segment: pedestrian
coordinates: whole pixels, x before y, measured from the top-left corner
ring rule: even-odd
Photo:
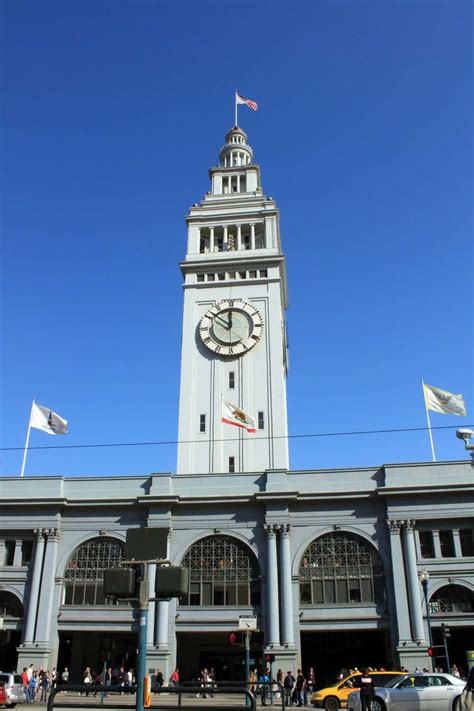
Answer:
[[[37,689],[37,673],[38,672],[34,671],[29,681],[28,688],[28,701],[30,702],[34,702],[35,700]]]
[[[61,675],[61,685],[65,687],[68,683],[69,679],[69,672],[68,667],[65,667]],[[63,690],[62,693],[66,694],[66,690]]]
[[[304,692],[306,684],[306,680],[301,669],[298,669],[296,679],[295,685],[296,689],[296,696],[298,708],[299,707],[303,706],[304,702]]]
[[[374,694],[374,683],[373,679],[369,674],[366,668],[362,668],[361,671],[362,674],[360,680],[360,689],[361,711],[370,711],[371,706],[371,702],[373,698]]]
[[[90,667],[86,667],[83,674],[83,684],[87,686],[88,687],[92,684],[93,680],[93,679]],[[89,688],[85,691],[86,697],[90,696],[89,695]],[[80,695],[82,695],[82,692],[80,692]]]
[[[277,673],[276,678],[278,689],[277,695],[276,696],[277,698],[281,698],[283,693],[283,686],[284,674],[282,670],[283,669],[278,669]]]
[[[261,699],[262,705],[266,705],[267,700],[267,696],[269,689],[270,676],[268,670],[263,671],[259,678],[259,687],[261,694]]]
[[[258,679],[257,670],[254,668],[250,670],[248,682],[249,682],[249,691],[255,696],[257,689]]]
[[[460,709],[463,711],[474,711],[474,666],[470,669],[466,685],[461,695],[460,704]]]
[[[179,670],[177,667],[172,673],[170,677],[170,685],[173,686],[179,686],[180,677],[179,676]]]
[[[451,674],[456,677],[459,678],[460,678],[460,672],[456,664],[454,663],[453,662],[451,669]]]
[[[40,683],[39,683],[41,691],[41,695],[40,700],[41,703],[47,703],[47,696],[49,688],[50,681],[47,669],[42,674],[40,678]]]
[[[291,671],[287,671],[283,684],[284,688],[284,700],[285,706],[289,706],[291,704],[291,700],[292,692],[295,680]]]
[[[164,684],[164,677],[159,667],[158,669],[157,667],[155,676],[156,680],[156,684],[158,688],[158,691]]]
[[[57,669],[55,666],[52,670],[51,675],[51,686],[53,690],[57,688],[58,682],[58,674]]]
[[[315,673],[313,667],[310,667],[307,673],[306,678],[306,684],[304,694],[304,702],[305,706],[308,705],[308,696],[310,697],[310,701],[313,693],[316,681]]]

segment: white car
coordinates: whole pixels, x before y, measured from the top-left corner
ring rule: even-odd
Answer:
[[[384,687],[376,688],[371,708],[372,711],[461,711],[459,700],[466,682],[447,673],[411,673],[401,675],[390,681]],[[348,711],[360,711],[361,707],[360,696],[360,691],[350,693],[348,700]]]

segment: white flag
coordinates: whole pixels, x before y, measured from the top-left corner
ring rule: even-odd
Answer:
[[[233,405],[229,402],[224,400],[222,402],[222,416],[221,421],[225,423],[240,427],[251,433],[256,433],[256,426],[255,419],[239,407]]]
[[[452,414],[460,416],[466,416],[467,414],[465,403],[461,394],[454,394],[423,383],[425,399],[427,409],[440,413],[447,414]]]
[[[48,408],[33,402],[31,411],[30,422],[30,426],[41,430],[52,435],[63,434],[67,434],[67,421]]]

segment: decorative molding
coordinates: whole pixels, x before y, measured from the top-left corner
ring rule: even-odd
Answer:
[[[399,520],[393,519],[391,519],[387,521],[387,525],[389,529],[390,534],[393,535],[400,534],[400,530],[403,522]]]

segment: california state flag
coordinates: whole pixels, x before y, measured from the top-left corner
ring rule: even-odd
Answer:
[[[243,410],[227,401],[222,400],[222,414],[221,421],[228,424],[243,428],[250,433],[256,433],[256,424],[255,419]]]

